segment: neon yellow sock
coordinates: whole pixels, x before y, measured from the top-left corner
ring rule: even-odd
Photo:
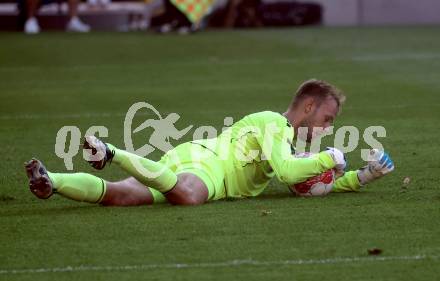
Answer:
[[[49,177],[52,181],[56,192],[70,199],[92,203],[99,203],[103,198],[106,191],[106,185],[105,181],[97,177],[90,174],[82,173],[54,173],[48,172]]]
[[[163,164],[147,159],[126,151],[118,149],[111,144],[107,144],[111,150],[116,151],[112,161],[118,165],[129,174],[145,185],[153,188],[163,193],[165,193],[173,188],[177,182],[177,178],[176,174]]]

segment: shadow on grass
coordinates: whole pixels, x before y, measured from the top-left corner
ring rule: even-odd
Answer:
[[[99,206],[87,206],[83,205],[81,206],[67,206],[45,207],[37,207],[31,206],[17,210],[18,209],[14,209],[9,211],[2,212],[0,216],[3,217],[26,216],[52,215],[69,214],[82,213],[83,210],[89,210],[97,208]]]
[[[0,217],[11,217],[34,216],[53,216],[79,214],[83,215],[88,214],[113,213],[115,212],[120,213],[133,212],[135,209],[137,213],[140,208],[149,212],[162,212],[166,209],[170,208],[174,209],[187,208],[199,208],[204,206],[176,206],[166,203],[162,203],[153,205],[133,206],[104,206],[96,204],[76,203],[76,205],[55,204],[36,204],[24,205],[20,204],[15,206],[11,205],[12,209],[3,209],[0,213]],[[347,193],[333,194],[323,197],[308,198],[296,196],[293,194],[282,192],[284,193],[272,193],[262,194],[256,197],[240,198],[228,198],[217,201],[209,201],[207,205],[214,206],[218,203],[234,204],[234,202],[239,202],[243,203],[248,202],[255,202],[285,200],[314,200],[327,199],[330,197],[336,197],[348,195]],[[357,193],[353,196],[359,197],[364,193]]]
[[[37,202],[26,205],[25,204],[11,205],[6,208],[0,209],[0,217],[44,216],[53,216],[77,214],[82,215],[88,214],[117,213],[122,213],[137,212],[141,210],[148,212],[161,212],[165,208],[174,207],[167,203],[162,203],[154,205],[130,206],[105,206],[97,204],[80,203],[78,202],[68,201],[66,202]]]

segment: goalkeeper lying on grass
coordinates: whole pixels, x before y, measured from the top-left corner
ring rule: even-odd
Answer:
[[[337,88],[323,81],[309,80],[301,85],[286,112],[282,114],[268,111],[248,115],[234,124],[215,139],[207,139],[183,143],[165,154],[158,163],[107,144],[93,136],[85,137],[84,147],[91,154],[89,162],[96,169],[103,169],[110,161],[132,176],[119,182],[109,182],[90,174],[82,173],[55,173],[47,171],[39,160],[33,159],[25,164],[31,192],[39,198],[45,199],[56,193],[74,200],[106,205],[127,206],[150,204],[167,201],[172,204],[187,205],[195,205],[215,200],[231,197],[235,198],[257,196],[265,189],[271,179],[275,176],[282,182],[290,186],[332,169],[341,176],[334,183],[332,192],[357,191],[361,187],[394,170],[394,164],[387,154],[374,149],[370,154],[372,158],[365,167],[355,171],[344,172],[346,164],[343,153],[337,149],[331,148],[307,158],[297,158],[293,155],[294,149],[292,143],[300,127],[308,127],[307,142],[311,142],[313,127],[327,128],[331,126],[345,98]]]

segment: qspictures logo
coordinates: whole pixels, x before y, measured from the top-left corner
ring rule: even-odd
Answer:
[[[124,119],[123,134],[125,148],[120,148],[145,158],[156,150],[170,154],[175,162],[178,156],[173,153],[174,146],[171,144],[171,140],[179,140],[191,133],[193,141],[204,139],[210,139],[211,148],[217,151],[221,151],[218,156],[223,160],[228,160],[232,157],[239,161],[254,161],[252,159],[271,160],[273,148],[276,139],[291,140],[294,133],[292,126],[285,126],[281,127],[274,123],[265,124],[264,128],[252,126],[244,126],[239,128],[232,138],[232,130],[234,121],[232,117],[224,117],[223,122],[224,126],[219,132],[214,126],[203,126],[197,127],[191,124],[179,129],[175,126],[181,116],[177,113],[163,115],[152,105],[146,102],[137,102],[128,109]],[[306,152],[317,153],[322,150],[321,143],[324,136],[334,135],[334,147],[345,153],[353,152],[360,144],[361,131],[354,126],[342,126],[335,131],[333,127],[313,127],[311,144],[307,146],[306,140],[310,129],[306,127],[299,127],[293,143],[289,143],[292,151],[297,154]],[[109,136],[109,129],[104,126],[90,126],[83,136],[78,126],[63,126],[57,133],[55,145],[55,154],[63,160],[67,170],[73,170],[73,159],[80,151],[82,137],[94,135],[103,140]],[[363,141],[371,148],[383,150],[383,146],[377,138],[386,138],[386,129],[382,126],[369,126],[363,130],[362,135]],[[153,132],[149,136],[148,141],[139,148],[135,148],[132,136],[148,128]],[[246,142],[252,136],[262,138],[261,149],[245,150]],[[200,148],[190,152],[194,162],[201,162],[206,155],[200,155]],[[154,116],[154,118],[149,118],[134,128],[133,119],[140,116]],[[136,168],[147,176],[153,176],[150,171],[146,170],[140,163],[132,163]],[[361,158],[367,162],[369,158],[369,149],[361,149]],[[83,156],[84,160],[90,160],[90,151],[83,150]],[[104,156],[104,152],[94,156],[94,160],[101,160]],[[293,157],[291,152],[280,155],[285,159]]]

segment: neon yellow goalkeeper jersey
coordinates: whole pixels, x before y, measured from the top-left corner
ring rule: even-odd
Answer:
[[[334,167],[334,162],[329,154],[322,152],[308,158],[295,158],[293,142],[294,136],[294,129],[287,119],[282,115],[275,112],[266,111],[247,115],[222,133],[218,138],[198,141],[216,152],[223,164],[224,182],[227,197],[238,197],[257,196],[266,188],[270,180],[275,176],[282,182],[289,185],[301,182]]]

